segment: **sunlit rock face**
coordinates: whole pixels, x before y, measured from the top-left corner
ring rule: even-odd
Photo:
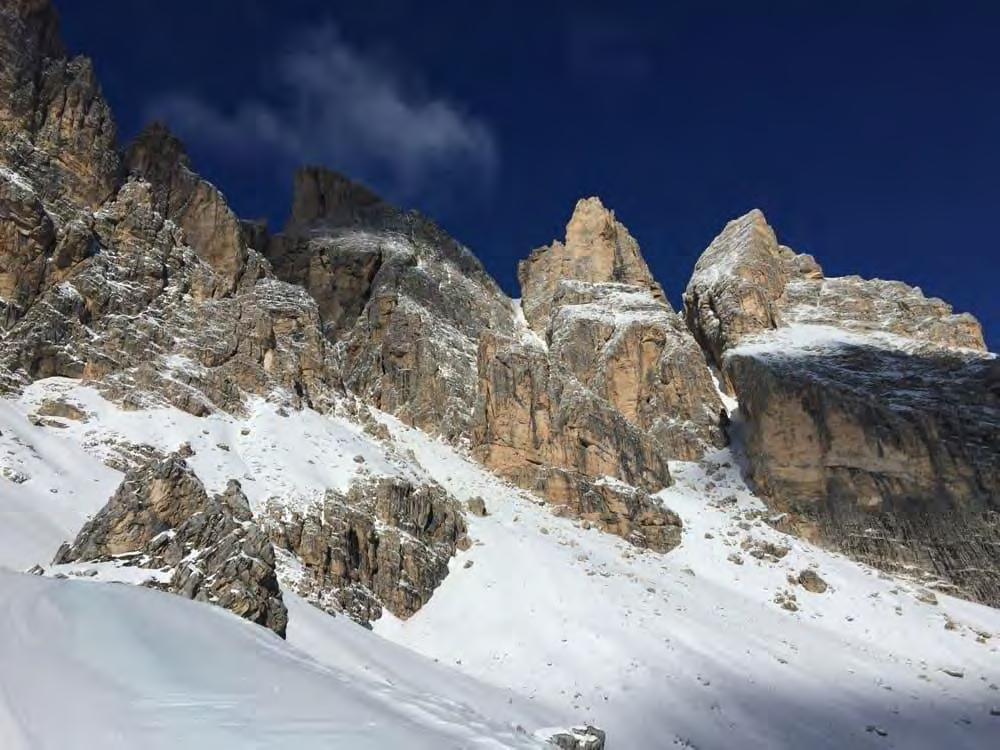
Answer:
[[[56,375],[91,379],[116,400],[136,406],[168,402],[200,415],[218,408],[239,412],[248,395],[271,396],[293,405],[326,403],[335,386],[329,348],[320,333],[316,303],[301,289],[274,280],[267,263],[246,243],[246,235],[221,193],[194,173],[181,144],[161,126],[150,126],[120,157],[113,119],[86,58],[66,59],[55,14],[48,2],[5,3],[0,31],[0,127],[4,135],[0,152],[0,319],[4,344],[0,352],[0,389],[15,390],[34,379]]]
[[[1000,603],[1000,523],[1000,401],[995,383],[996,360],[986,352],[979,324],[969,315],[954,315],[950,306],[902,283],[851,277],[827,279],[814,259],[781,246],[759,210],[729,223],[699,260],[685,296],[687,321],[739,400],[747,459],[756,485],[778,511],[787,511],[786,526],[878,567],[936,578],[960,593],[995,605]]]
[[[238,482],[232,480],[224,493],[211,498],[194,472],[178,453],[148,462],[128,472],[109,502],[83,527],[73,543],[64,545],[57,553],[54,563],[109,561],[156,570],[162,575],[147,585],[200,601],[212,603],[284,636],[288,618],[276,575],[274,550],[268,536],[253,519],[249,504]]]
[[[720,425],[721,404],[702,353],[680,317],[669,306],[630,233],[597,198],[580,200],[567,226],[566,240],[536,250],[519,267],[524,318],[517,336],[484,338],[479,350],[480,409],[473,435],[476,456],[503,475],[583,514],[583,497],[606,497],[612,484],[595,489],[594,481],[609,476],[651,493],[670,483],[668,459],[692,460],[725,441]],[[603,510],[604,524],[629,537],[644,510],[622,512],[626,504],[616,502],[617,511]],[[642,534],[648,539],[659,535],[647,528]]]
[[[161,215],[175,222],[183,231],[187,242],[215,273],[218,287],[212,291],[217,296],[224,296],[235,289],[247,267],[248,251],[240,222],[219,191],[196,174],[182,144],[162,124],[153,123],[127,148],[125,159],[129,172],[145,179],[153,186],[154,209]]]
[[[317,302],[325,334],[337,347],[344,385],[379,408],[394,413],[408,423],[455,439],[467,433],[476,398],[475,362],[478,339],[486,332],[509,333],[514,329],[511,303],[470,252],[421,215],[395,209],[364,187],[328,170],[309,168],[297,173],[292,214],[283,232],[269,240],[267,254],[280,278],[304,287]]]
[[[566,280],[592,284],[619,283],[650,293],[656,300],[666,303],[666,299],[659,284],[654,279],[642,255],[638,243],[597,196],[578,200],[566,230],[565,242],[556,241],[533,251],[518,267],[518,276],[522,292],[522,306],[529,325],[537,331],[545,330],[560,286]]]

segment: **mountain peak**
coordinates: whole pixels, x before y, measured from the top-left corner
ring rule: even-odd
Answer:
[[[561,280],[570,280],[593,284],[614,283],[630,285],[652,292],[655,297],[666,302],[666,298],[660,286],[653,277],[641,253],[638,243],[628,230],[616,217],[614,211],[606,207],[598,196],[578,199],[566,229],[565,242],[555,241],[550,245],[536,249],[518,267],[518,276],[525,305],[525,314],[530,325],[534,328],[545,327],[541,319]]]

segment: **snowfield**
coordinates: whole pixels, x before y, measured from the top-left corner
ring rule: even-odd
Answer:
[[[0,572],[0,747],[7,749],[119,747],[261,748],[536,747],[551,726],[591,723],[608,731],[608,748],[994,748],[1000,730],[1000,611],[923,590],[774,531],[756,516],[765,508],[748,490],[730,451],[671,466],[676,483],[658,496],[685,521],[682,545],[667,555],[643,552],[614,537],[558,517],[531,495],[500,481],[453,448],[380,414],[393,439],[377,441],[347,416],[283,412],[260,400],[242,420],[223,415],[197,418],[168,407],[124,412],[78,381],[51,379],[33,384],[18,400],[0,402],[0,565],[14,572],[48,560],[107,499],[122,476],[103,462],[192,443],[192,465],[211,492],[238,478],[255,508],[273,496],[289,504],[307,503],[329,487],[344,488],[360,472],[438,480],[461,501],[482,496],[490,515],[466,518],[474,545],[451,560],[450,574],[425,607],[405,622],[386,614],[370,633],[342,617],[331,618],[286,592],[290,616],[288,643],[221,610],[151,591],[105,582],[114,571],[59,580]],[[37,426],[27,420],[43,401],[60,397],[91,416],[85,421],[51,417]],[[828,585],[826,593],[811,593],[788,579],[812,567]]]
[[[456,690],[414,655],[389,651],[372,635],[340,618],[295,617],[297,631],[307,643],[342,642],[337,665],[324,664],[266,631],[220,609],[133,586],[56,580],[0,571],[0,745],[6,750],[212,748],[326,749],[334,747],[380,750],[387,748],[530,748],[542,746],[542,741],[486,718],[458,700]],[[484,707],[515,713],[498,692],[480,688],[474,694]],[[385,658],[393,677],[366,673],[364,658],[368,653]],[[296,614],[310,605],[292,602]],[[431,679],[438,690],[426,690]]]

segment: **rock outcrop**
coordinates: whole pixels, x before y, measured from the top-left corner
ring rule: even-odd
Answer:
[[[699,258],[684,296],[687,324],[720,369],[724,353],[749,336],[795,324],[834,326],[848,331],[889,333],[946,347],[958,347],[986,351],[980,326],[970,314],[954,315],[951,306],[939,299],[925,297],[920,290],[896,281],[866,280],[856,277],[827,278],[814,258],[779,244],[775,234],[760,211],[756,209],[728,224]]]
[[[287,507],[277,499],[266,510],[266,524],[275,546],[294,555],[282,571],[282,579],[302,596],[328,612],[343,612],[364,625],[381,616],[383,606],[398,617],[407,618],[425,604],[448,573],[448,564],[457,549],[467,547],[466,528],[458,503],[436,484],[417,485],[395,477],[359,481],[345,493],[329,491],[323,502],[301,511]]]
[[[556,241],[533,251],[528,258],[519,264],[518,275],[522,293],[522,305],[525,317],[532,330],[543,331],[552,315],[552,306],[562,283],[568,279],[588,284],[616,283],[634,287],[650,293],[658,301],[666,303],[666,296],[650,272],[637,243],[625,227],[596,196],[578,201],[566,229],[565,242]]]
[[[101,93],[91,62],[85,57],[67,58],[60,36],[57,16],[48,0],[10,0],[0,9],[0,139],[3,163],[37,187],[39,197],[55,215],[63,218],[79,208],[96,208],[114,192],[119,180],[120,162],[116,147],[116,128],[109,108]]]
[[[61,281],[44,289],[35,303],[5,332],[0,364],[12,386],[50,375],[94,379],[113,398],[138,406],[164,400],[197,415],[219,408],[239,412],[246,394],[276,395],[292,404],[323,403],[336,383],[329,366],[330,352],[321,334],[315,303],[303,290],[268,277],[265,264],[250,254],[261,275],[232,293],[216,299],[221,279],[187,244],[182,230],[155,210],[154,188],[144,180],[127,180],[114,199],[85,220],[92,250],[86,259],[72,267]]]
[[[54,563],[117,561],[121,564],[170,571],[168,581],[155,587],[199,601],[213,603],[284,636],[288,618],[276,576],[274,550],[266,532],[255,523],[246,497],[237,481],[231,481],[223,494],[210,498],[200,480],[180,456],[175,454],[130,471],[105,507],[83,527],[73,544],[62,545],[55,558]]]
[[[91,253],[93,242],[86,222],[79,219],[78,212],[93,210],[114,193],[121,175],[114,122],[87,58],[67,59],[59,36],[58,19],[49,2],[38,0],[14,0],[0,7],[0,244],[0,330],[20,318],[46,286],[57,282],[71,267]]]
[[[239,412],[248,393],[277,398],[295,406],[327,403],[339,383],[333,368],[333,351],[321,334],[316,303],[303,289],[276,281],[262,257],[246,244],[248,235],[215,187],[196,176],[179,142],[161,126],[150,126],[129,149],[124,166],[117,149],[114,121],[86,59],[67,59],[50,2],[18,0],[0,8],[0,224],[0,391],[16,390],[32,380],[55,375],[96,380],[108,396],[135,406],[166,401],[198,415],[220,408]]]
[[[525,323],[517,336],[484,336],[479,351],[480,404],[473,433],[474,455],[502,475],[583,516],[627,538],[643,539],[655,549],[670,548],[677,540],[662,536],[649,522],[661,512],[656,504],[636,495],[616,496],[618,482],[599,482],[606,476],[651,493],[671,483],[667,460],[694,460],[711,447],[725,443],[719,419],[723,408],[701,350],[652,277],[634,239],[597,198],[580,200],[568,225],[566,240],[535,251],[519,267]],[[656,528],[674,528],[667,520]]]
[[[569,730],[557,732],[548,739],[548,743],[562,750],[605,750],[606,734],[603,730],[588,725],[584,727],[575,727]]]
[[[200,259],[213,268],[219,288],[212,291],[219,297],[234,290],[248,264],[248,251],[241,223],[218,190],[195,173],[183,145],[161,123],[152,123],[126,150],[125,162],[129,172],[148,181],[153,189],[153,208],[161,215],[175,222],[183,231],[185,240],[195,251]]]
[[[379,408],[395,414],[409,424],[452,438],[467,434],[476,399],[476,343],[485,331],[512,332],[513,314],[509,300],[469,251],[423,216],[394,208],[363,187],[327,170],[308,168],[297,173],[292,214],[283,232],[269,240],[267,254],[279,278],[304,287],[317,302],[325,334],[337,347],[344,386]]]
[[[688,321],[739,400],[747,460],[756,487],[776,509],[787,512],[786,527],[880,568],[930,577],[959,594],[1000,605],[1000,399],[989,383],[997,361],[985,351],[979,324],[968,315],[954,315],[949,305],[898,282],[866,281],[856,277],[826,279],[816,261],[780,245],[759,211],[730,223],[700,259],[685,296]]]

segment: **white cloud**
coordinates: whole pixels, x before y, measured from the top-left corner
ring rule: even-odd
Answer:
[[[329,25],[304,34],[275,61],[271,96],[244,101],[228,111],[191,94],[172,94],[156,100],[150,108],[151,116],[164,120],[185,139],[196,140],[237,158],[268,156],[266,152],[295,164],[316,164],[332,167],[403,198],[442,181],[471,180],[488,183],[497,165],[497,147],[489,127],[447,99],[430,97],[405,86],[392,69],[348,46],[333,27]]]

